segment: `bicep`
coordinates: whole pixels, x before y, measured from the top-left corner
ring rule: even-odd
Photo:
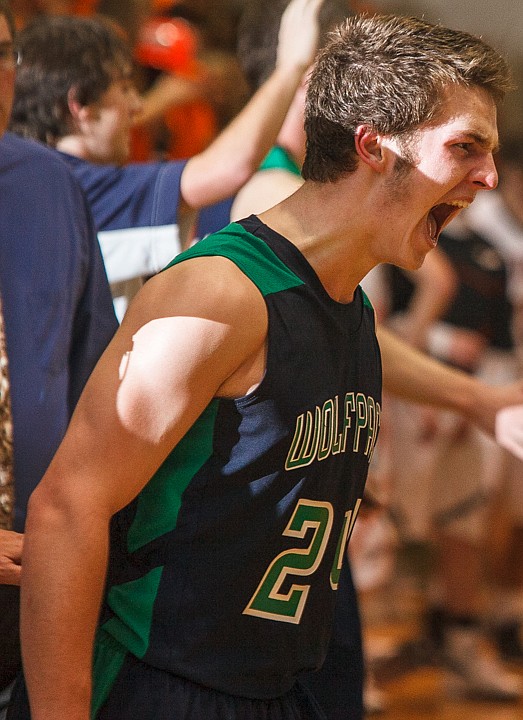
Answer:
[[[234,290],[229,290],[227,297],[198,288],[187,291],[186,287],[194,284],[194,272],[187,277],[181,271],[175,278],[179,281],[174,302],[159,300],[169,286],[169,278],[161,278],[142,292],[92,374],[81,397],[64,440],[46,477],[47,484],[54,484],[66,503],[86,503],[110,516],[133,499],[203,411],[227,379],[263,339],[264,317],[258,322],[245,322],[244,302],[239,302]],[[195,266],[205,272],[205,261]],[[230,279],[239,280],[235,269]],[[246,288],[247,296],[258,291]]]

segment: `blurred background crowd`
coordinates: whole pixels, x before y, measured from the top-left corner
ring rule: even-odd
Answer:
[[[235,60],[238,21],[249,0],[125,0],[14,0],[13,5],[19,27],[23,27],[30,19],[41,13],[90,15],[96,13],[108,16],[120,25],[135,48],[142,88],[150,83],[155,72],[172,72],[198,83],[198,102],[194,96],[183,105],[191,105],[193,122],[185,125],[182,133],[177,128],[176,114],[172,109],[165,121],[168,129],[158,133],[151,147],[142,137],[136,148],[136,157],[141,160],[151,152],[167,152],[169,156],[185,157],[210,139],[211,135],[226,123],[246,99],[247,88]],[[523,6],[514,0],[499,0],[494,4],[488,0],[463,0],[458,3],[447,0],[353,0],[347,3],[354,12],[389,12],[422,16],[429,21],[442,23],[480,35],[508,55],[517,80],[523,75],[523,52],[520,29],[523,22]],[[520,129],[523,124],[522,82],[517,81],[518,88],[508,100],[503,121],[509,131]],[[160,18],[170,18],[172,22],[169,39],[162,38],[160,52],[154,36]]]

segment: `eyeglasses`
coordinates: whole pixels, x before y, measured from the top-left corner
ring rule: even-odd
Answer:
[[[21,55],[20,51],[14,48],[12,44],[7,44],[3,45],[0,45],[0,68],[6,70],[11,70],[15,68],[20,65],[21,61]]]

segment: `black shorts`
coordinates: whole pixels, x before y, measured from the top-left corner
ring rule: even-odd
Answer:
[[[205,687],[166,672],[158,670],[139,661],[133,655],[128,655],[106,701],[96,715],[96,720],[325,720],[325,716],[320,710],[308,691],[298,685],[282,697],[269,700],[252,699],[234,696]]]
[[[238,697],[213,690],[149,666],[128,654],[105,701],[92,720],[326,720],[326,717],[308,691],[299,684],[281,698],[267,700],[261,700]],[[20,675],[16,685],[7,720],[30,720],[29,708],[23,679]]]

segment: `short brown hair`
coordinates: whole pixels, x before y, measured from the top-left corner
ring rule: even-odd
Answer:
[[[333,181],[358,167],[353,137],[358,126],[365,123],[384,135],[401,135],[411,133],[436,117],[446,88],[452,84],[482,87],[498,105],[511,85],[509,69],[504,58],[482,40],[467,33],[432,24],[418,18],[378,15],[373,17],[355,16],[342,23],[331,35],[329,42],[320,53],[310,78],[305,109],[305,127],[307,138],[307,151],[302,173],[304,178],[322,182]]]
[[[10,127],[16,133],[53,145],[70,131],[69,93],[72,89],[80,105],[88,105],[97,101],[115,80],[130,73],[133,63],[130,48],[110,21],[97,18],[51,15],[38,17],[18,34],[17,45],[21,52],[22,62],[17,72],[14,101]]]

